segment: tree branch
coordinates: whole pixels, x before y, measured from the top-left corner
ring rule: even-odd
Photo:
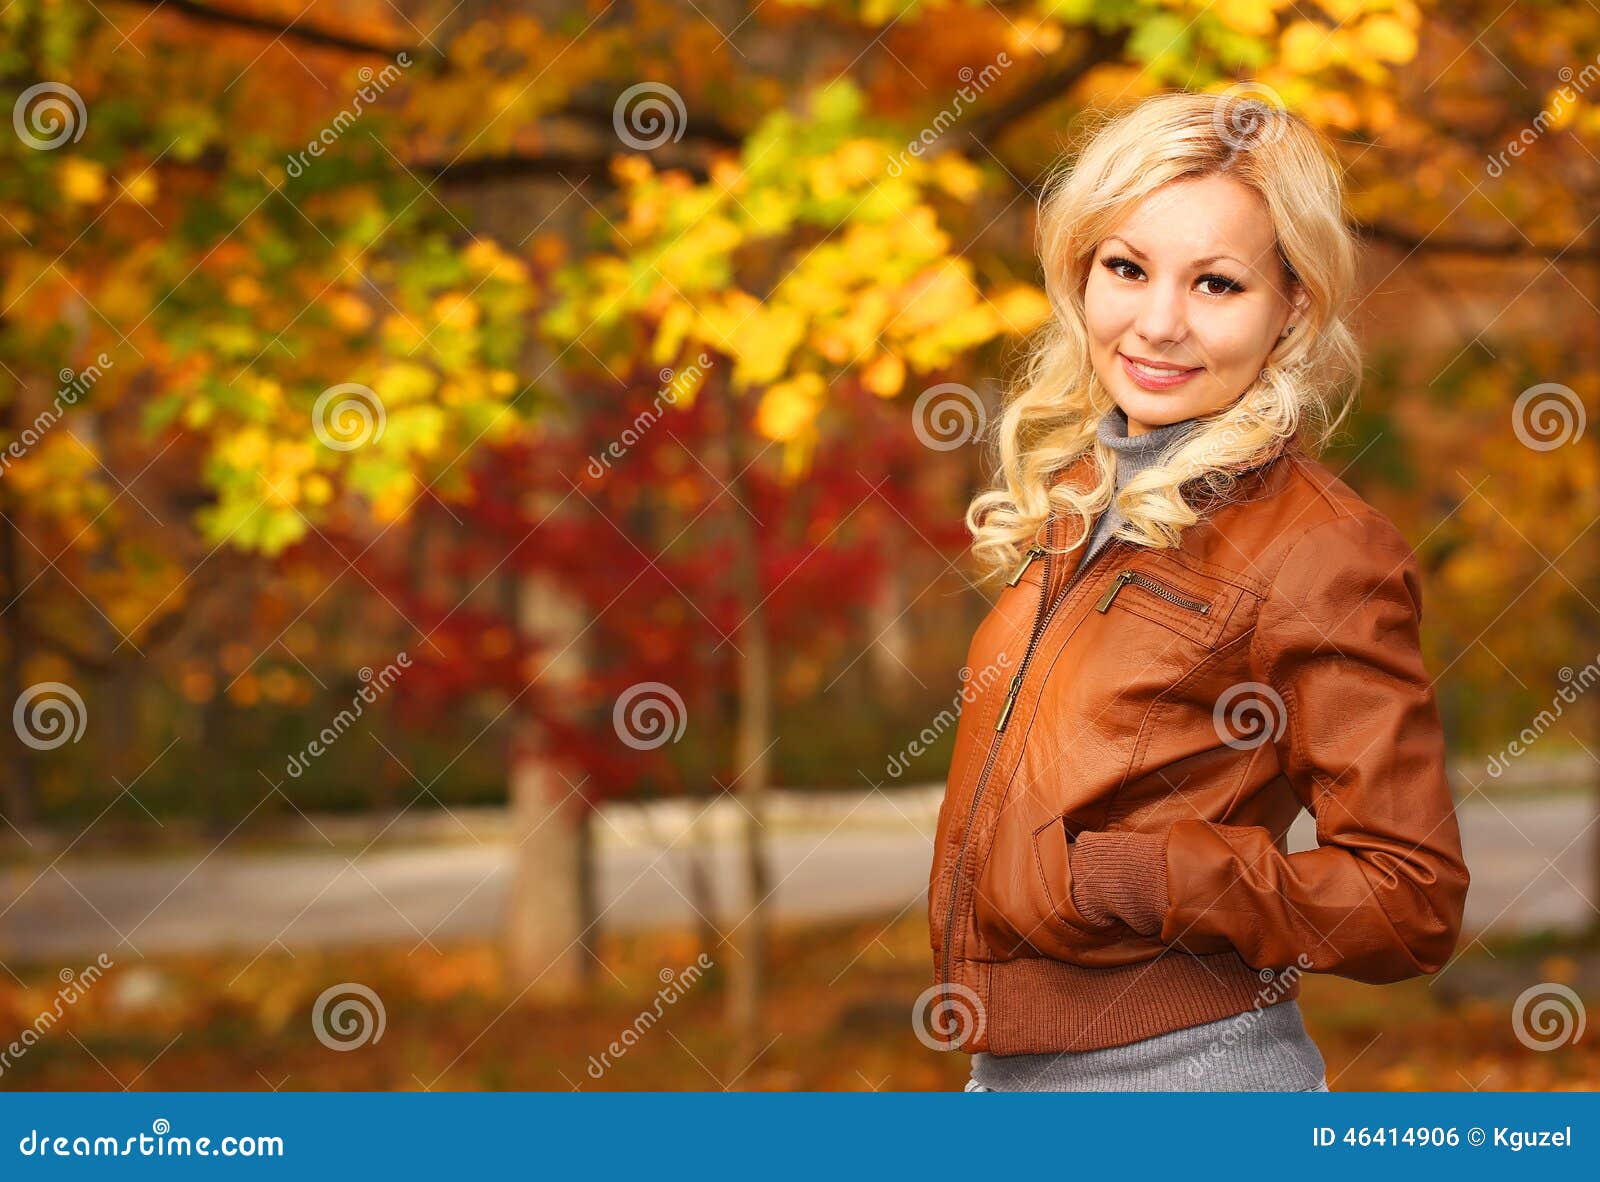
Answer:
[[[287,38],[307,44],[390,58],[404,52],[417,58],[442,56],[436,48],[410,45],[381,45],[297,19],[290,21],[219,9],[193,0],[121,0],[121,2],[175,11],[199,22],[268,34],[275,38]]]

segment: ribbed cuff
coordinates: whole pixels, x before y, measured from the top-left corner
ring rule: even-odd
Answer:
[[[1091,923],[1105,923],[1117,918],[1142,935],[1158,935],[1168,904],[1166,858],[1167,834],[1087,831],[1079,834],[1069,848],[1073,906]]]

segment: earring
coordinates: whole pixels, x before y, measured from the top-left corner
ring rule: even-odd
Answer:
[[[1280,339],[1284,339],[1293,333],[1295,325],[1290,325],[1281,335]]]

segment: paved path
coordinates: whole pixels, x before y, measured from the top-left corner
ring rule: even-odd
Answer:
[[[108,955],[115,959],[164,951],[233,948],[254,954],[276,943],[284,947],[402,941],[413,945],[497,934],[510,880],[510,850],[503,839],[492,837],[405,846],[351,846],[349,852],[222,852],[153,858],[92,856],[0,869],[0,957],[9,962]],[[922,906],[938,790],[907,789],[895,798],[844,796],[796,810],[772,843],[776,914],[782,921],[884,914]],[[1566,795],[1490,803],[1478,797],[1459,809],[1472,880],[1466,925],[1469,931],[1581,925],[1594,911],[1593,853],[1600,835],[1594,803],[1584,795]],[[674,819],[612,810],[601,841],[600,897],[612,931],[692,921],[686,813]],[[728,841],[702,852],[718,908],[731,904],[736,852]],[[1313,845],[1311,818],[1302,815],[1293,836],[1293,849]],[[731,818],[715,816],[716,828],[728,832]]]

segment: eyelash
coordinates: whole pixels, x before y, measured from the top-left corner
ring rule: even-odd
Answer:
[[[1224,284],[1228,290],[1220,292],[1207,292],[1202,293],[1216,299],[1232,293],[1245,291],[1244,287],[1236,281],[1218,273],[1208,273],[1197,278],[1197,282],[1215,281]],[[1125,266],[1140,270],[1137,264],[1122,256],[1111,256],[1101,261],[1102,265],[1113,274],[1117,274],[1117,268]]]

